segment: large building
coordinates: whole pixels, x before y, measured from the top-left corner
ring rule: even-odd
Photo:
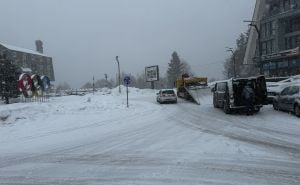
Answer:
[[[261,73],[267,76],[288,76],[300,74],[300,4],[300,0],[257,0],[253,17],[253,28],[250,32],[248,44],[244,61],[245,64],[256,64],[260,69]],[[254,25],[256,25],[258,29],[256,30]]]
[[[51,81],[55,80],[53,67],[52,58],[47,56],[43,54],[43,50],[42,41],[38,40],[36,42],[36,49],[37,51],[32,50],[18,47],[9,45],[8,44],[0,43],[0,55],[4,56],[8,59],[12,61],[12,63],[18,66],[22,69],[23,72],[31,73],[32,74],[45,75],[49,77]]]

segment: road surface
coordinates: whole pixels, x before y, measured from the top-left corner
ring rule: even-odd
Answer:
[[[39,116],[31,115],[14,123],[0,125],[0,184],[19,185],[31,184],[38,185],[62,184],[60,185],[79,184],[89,185],[97,184],[120,185],[191,185],[195,184],[226,185],[282,185],[300,185],[300,123],[299,118],[284,112],[274,112],[271,107],[264,107],[261,112],[254,116],[238,115],[226,115],[221,110],[213,108],[210,94],[202,97],[200,106],[180,99],[177,104],[157,104],[155,100],[155,93],[147,93],[130,97],[131,107],[127,110],[124,103],[120,105],[106,105],[112,109],[102,108],[98,105],[94,107],[78,105],[67,107],[63,101],[54,106],[49,102],[44,105],[33,105],[36,107],[43,106],[42,110],[54,109],[45,116]],[[72,97],[69,103],[73,101],[83,97]],[[124,97],[116,97],[118,98],[124,100]],[[40,123],[44,121],[47,125]]]

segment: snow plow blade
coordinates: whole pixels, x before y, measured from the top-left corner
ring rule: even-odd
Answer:
[[[206,96],[206,95],[210,94],[210,90],[209,87],[199,86],[192,86],[190,87],[185,87],[186,90],[189,94],[193,101],[199,105],[201,104],[201,101],[202,97]]]

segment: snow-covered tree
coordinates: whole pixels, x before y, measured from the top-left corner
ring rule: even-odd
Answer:
[[[57,85],[56,89],[56,93],[58,93],[63,90],[70,90],[71,89],[70,85],[66,82],[62,83],[59,83],[61,84]]]

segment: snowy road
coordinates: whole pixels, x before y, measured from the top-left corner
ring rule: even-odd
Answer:
[[[6,114],[10,115],[9,119],[0,125],[0,184],[41,184],[45,185],[54,184],[77,184],[146,185],[150,184],[155,185],[163,184],[176,185],[206,184],[219,185],[247,185],[258,184],[267,185],[300,184],[300,119],[283,112],[274,112],[271,107],[266,107],[258,114],[254,116],[236,115],[225,115],[221,110],[213,108],[210,95],[201,98],[201,106],[181,100],[176,104],[159,105],[155,101],[155,93],[151,91],[142,91],[133,89],[131,93],[131,107],[126,109],[125,98],[114,93],[106,95],[97,94],[80,97],[73,96],[54,99],[46,103],[17,104],[6,107],[1,106],[2,115]],[[92,101],[87,101],[89,96]]]

